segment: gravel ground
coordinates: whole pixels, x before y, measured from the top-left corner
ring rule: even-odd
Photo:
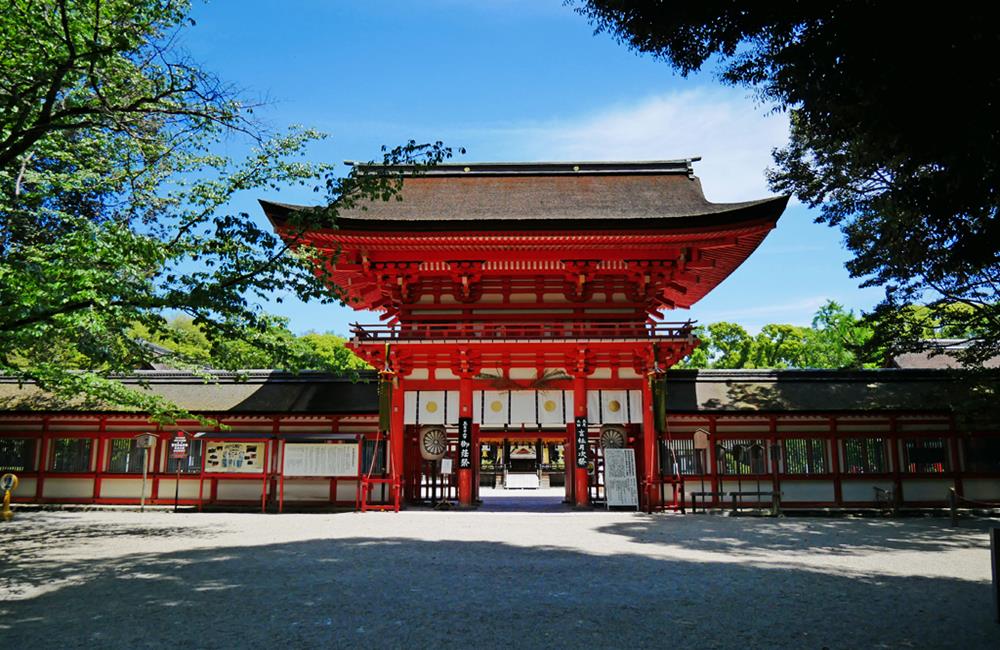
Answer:
[[[1000,521],[980,520],[949,530],[946,519],[812,518],[773,519],[566,511],[543,500],[541,510],[525,511],[532,502],[490,499],[482,511],[263,515],[113,511],[20,513],[12,523],[0,525],[0,638],[5,648],[152,647],[208,648],[322,645],[344,647],[648,647],[707,648],[1000,648],[1000,626],[992,622],[988,530]]]

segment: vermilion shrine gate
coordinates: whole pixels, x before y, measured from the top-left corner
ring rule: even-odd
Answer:
[[[787,202],[785,197],[729,204],[708,203],[691,166],[695,159],[651,162],[442,164],[428,169],[396,168],[403,176],[402,201],[370,202],[340,214],[335,228],[307,232],[305,240],[333,260],[333,281],[344,290],[352,307],[381,311],[380,324],[355,326],[349,347],[381,373],[388,407],[389,482],[396,500],[419,501],[438,478],[438,457],[454,455],[459,503],[470,506],[478,499],[481,442],[518,439],[563,445],[567,502],[589,504],[595,463],[599,463],[603,445],[634,447],[644,509],[677,504],[676,490],[664,499],[673,480],[661,473],[657,441],[664,414],[653,405],[656,379],[698,345],[690,322],[663,322],[667,310],[691,307],[740,265],[775,225]],[[268,216],[283,235],[289,237],[288,216],[302,207],[261,202]]]

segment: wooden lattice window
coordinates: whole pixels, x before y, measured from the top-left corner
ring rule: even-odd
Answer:
[[[387,441],[383,439],[378,441],[374,440],[364,440],[363,447],[362,466],[361,470],[363,474],[382,475],[386,473],[386,451]]]
[[[950,471],[947,441],[941,438],[919,438],[904,440],[903,448],[904,456],[903,465],[904,471],[911,473],[940,473]]]
[[[793,438],[784,440],[784,473],[789,474],[809,475],[814,474],[825,474],[829,472],[826,441],[822,439],[814,439]]]
[[[110,440],[106,472],[111,473],[129,473],[134,474],[141,473],[146,449],[138,446],[138,440],[134,438],[118,438]]]
[[[93,444],[93,440],[89,438],[58,438],[51,441],[51,457],[49,469],[54,472],[89,472],[91,468],[91,452]]]
[[[37,440],[32,438],[0,438],[0,473],[34,471]]]
[[[843,448],[843,462],[844,472],[848,474],[886,473],[892,470],[889,466],[886,439],[878,437],[867,437],[865,438],[850,438],[842,440]]]
[[[695,450],[693,440],[683,439],[661,440],[660,457],[660,465],[661,475],[670,476],[674,473],[673,464],[676,462],[679,473],[683,475],[698,475],[706,473],[705,468],[705,453],[701,450]]]
[[[732,439],[719,442],[716,446],[716,455],[717,473],[721,475],[743,475],[764,474],[768,473],[767,442],[759,439]]]

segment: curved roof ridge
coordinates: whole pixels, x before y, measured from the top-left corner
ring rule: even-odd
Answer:
[[[513,229],[534,230],[667,230],[692,227],[713,227],[764,221],[773,226],[787,205],[789,196],[775,196],[734,203],[714,203],[707,200],[692,165],[697,157],[673,160],[651,161],[528,163],[449,163],[427,167],[356,164],[360,169],[386,169],[403,175],[402,188],[393,201],[363,201],[339,213],[337,227],[342,230],[377,231],[509,231]],[[291,211],[313,208],[266,201],[260,203],[276,227],[285,222]]]

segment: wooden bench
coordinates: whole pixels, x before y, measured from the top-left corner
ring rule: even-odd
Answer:
[[[777,516],[780,512],[780,492],[766,491],[734,491],[728,493],[732,501],[732,512],[735,513],[738,511],[740,504],[739,500],[745,497],[756,497],[758,506],[762,497],[769,497],[771,502],[771,507],[772,515]]]
[[[702,504],[702,509],[707,512],[707,503],[710,498],[721,498],[726,497],[728,493],[724,492],[708,491],[700,491],[696,492],[691,492],[691,509],[692,513],[697,513],[699,497],[701,498]]]

